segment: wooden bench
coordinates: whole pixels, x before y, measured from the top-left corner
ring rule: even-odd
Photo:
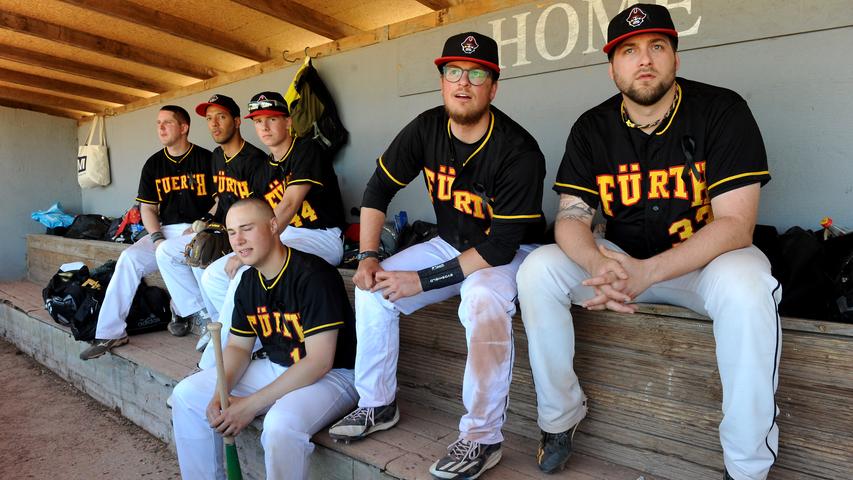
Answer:
[[[644,305],[636,316],[576,310],[576,370],[589,399],[589,414],[575,438],[578,461],[572,460],[571,471],[580,473],[591,457],[638,470],[648,478],[689,479],[718,479],[723,466],[718,436],[721,397],[711,320],[684,309],[657,305]],[[783,349],[777,402],[780,408],[780,453],[770,479],[825,479],[848,478],[853,459],[853,412],[849,407],[853,392],[853,325],[788,318],[783,318]],[[426,424],[414,428],[415,432],[431,432],[429,446],[414,449],[385,465],[387,473],[407,479],[409,474],[423,476],[428,465],[455,436],[456,421],[462,413],[461,384],[466,352],[464,330],[456,318],[456,299],[429,307],[401,319],[401,348],[398,372],[403,419],[411,417]],[[519,316],[514,317],[516,355],[507,424],[508,446],[526,455],[508,455],[501,467],[510,467],[515,479],[537,474],[532,457],[540,433],[536,424],[536,401],[527,353],[527,341]],[[30,278],[42,285],[63,261],[92,259],[96,264],[109,255],[97,243],[32,235],[28,236]],[[403,451],[425,438],[405,436],[406,426],[382,434],[407,437],[388,441]],[[341,450],[344,455],[364,460],[372,444],[359,442]],[[620,470],[618,475],[604,478],[637,478],[634,470]],[[342,271],[352,294],[351,271]],[[434,433],[429,428],[440,425],[445,429]],[[497,471],[486,478],[501,478]]]

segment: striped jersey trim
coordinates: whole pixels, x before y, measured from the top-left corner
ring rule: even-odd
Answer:
[[[257,334],[254,330],[250,331],[246,331],[238,329],[232,326],[229,330],[235,333],[247,335],[257,335]]]
[[[261,273],[257,271],[260,282],[263,288],[267,291],[272,290],[281,278],[288,267],[291,256],[291,250],[289,247],[285,246],[287,249],[287,255],[286,260],[281,270],[278,274],[273,282],[268,286],[267,286]]]
[[[286,183],[287,186],[300,183],[312,183],[321,186],[325,186],[320,182],[315,180],[309,179],[295,179]]]
[[[493,214],[491,218],[500,219],[532,219],[539,218],[543,215],[539,214],[513,215],[503,215]]]
[[[401,186],[405,187],[406,185],[405,183],[401,182],[394,177],[387,169],[384,165],[384,163],[382,157],[380,157],[379,160],[379,164],[381,168],[385,173],[388,177],[390,179],[395,183]]]
[[[463,163],[463,167],[475,156],[482,150],[489,140],[492,134],[494,125],[495,118],[493,112],[490,111],[490,123],[489,128],[486,135],[484,139],[474,152],[471,153],[468,157]],[[452,142],[451,122],[448,118],[447,129],[448,135]]]
[[[570,188],[587,192],[591,193],[597,196],[599,195],[599,192],[598,192],[594,190],[583,187],[576,185],[563,183],[555,182],[555,186]]]
[[[136,201],[148,204],[157,205],[161,202],[159,202],[151,201],[143,199],[139,197],[136,197]]]
[[[342,325],[345,323],[342,321],[338,321],[340,322],[336,322],[322,325],[314,327],[310,329],[306,330],[303,331],[303,335],[307,335],[311,333],[315,332],[319,330],[325,329],[336,326]]]
[[[740,174],[728,177],[718,181],[708,187],[709,191],[723,183],[745,177],[752,176],[756,176],[769,175],[770,171],[764,170],[766,171],[751,172],[747,172]]]

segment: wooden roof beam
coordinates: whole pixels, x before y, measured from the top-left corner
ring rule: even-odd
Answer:
[[[0,66],[0,81],[4,81],[21,85],[35,87],[47,90],[51,90],[102,101],[120,104],[126,104],[138,100],[143,97],[116,92],[55,79],[2,68]]]
[[[461,3],[460,1],[456,0],[415,0],[419,3],[435,11],[442,10]]]
[[[40,105],[36,105],[24,102],[0,98],[0,106],[17,109],[22,109],[63,117],[79,120],[87,115],[85,113],[66,109],[49,107]]]
[[[123,0],[114,0],[107,2],[100,0],[59,0],[66,3],[142,26],[153,29],[200,44],[204,45],[255,61],[260,62],[272,59],[270,49],[257,46],[242,42],[230,36],[224,32],[213,30],[209,27],[153,9]]]
[[[180,85],[151,80],[147,80],[122,72],[71,60],[31,50],[24,49],[9,45],[0,45],[0,58],[20,63],[97,80],[104,82],[154,93],[161,93],[182,87]]]
[[[10,87],[3,85],[0,88],[0,98],[26,103],[37,106],[69,109],[91,113],[102,113],[108,107],[84,101],[57,96],[44,93]]]
[[[193,64],[184,60],[155,51],[131,45],[118,41],[33,18],[6,11],[0,9],[0,28],[2,28],[83,49],[120,59],[146,65],[197,79],[207,79],[222,73],[214,69]]]
[[[337,40],[350,36],[364,33],[362,30],[291,0],[231,0],[234,2],[279,19],[285,22],[299,27],[330,39]]]

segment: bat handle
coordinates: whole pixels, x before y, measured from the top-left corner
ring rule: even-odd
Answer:
[[[216,387],[220,398],[220,403],[223,410],[228,408],[229,404],[229,397],[225,381],[225,375],[221,337],[222,324],[219,322],[212,322],[208,324],[207,329],[211,336],[214,352],[217,374],[217,383]],[[223,441],[227,444],[234,444],[234,440],[233,436],[226,436]]]

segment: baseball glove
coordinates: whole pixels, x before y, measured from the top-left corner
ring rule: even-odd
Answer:
[[[186,264],[192,267],[198,267],[205,268],[211,263],[232,251],[225,228],[222,224],[211,223],[203,230],[195,235],[195,237],[187,244],[184,254],[186,260]]]

